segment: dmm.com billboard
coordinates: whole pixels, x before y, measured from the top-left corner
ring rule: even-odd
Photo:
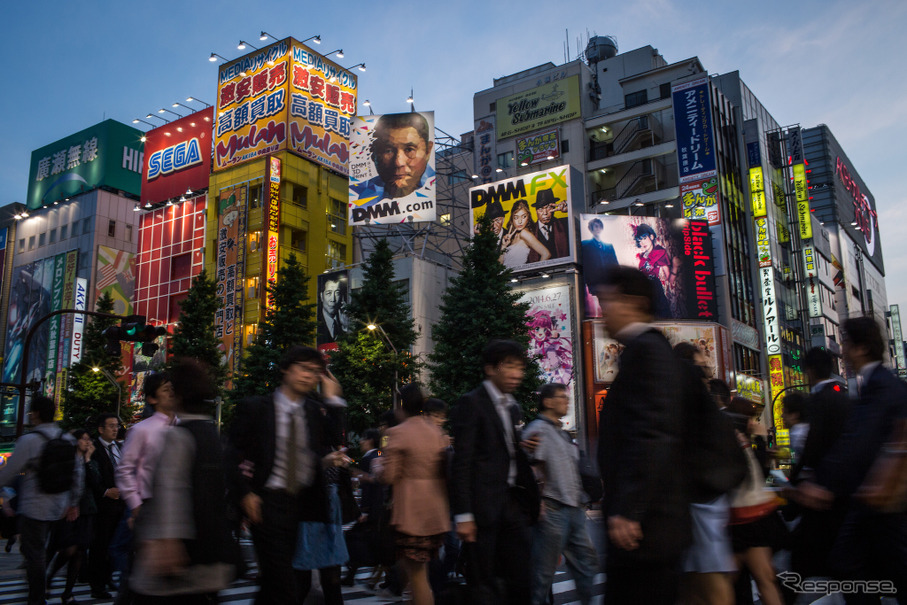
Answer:
[[[193,191],[207,187],[210,170],[212,145],[211,140],[212,131],[213,108],[209,107],[147,132],[145,146],[145,160],[146,164],[142,183],[141,198],[143,202],[157,203],[183,195],[188,189]]]

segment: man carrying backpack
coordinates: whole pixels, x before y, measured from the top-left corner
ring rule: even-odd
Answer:
[[[24,471],[19,493],[21,550],[26,562],[27,576],[29,586],[28,605],[41,605],[45,604],[45,550],[49,532],[53,522],[65,517],[74,521],[79,515],[78,504],[83,487],[83,466],[75,464],[76,442],[54,423],[55,403],[45,396],[36,396],[32,399],[29,422],[36,427],[18,440],[14,451],[0,471],[0,486],[6,486]]]

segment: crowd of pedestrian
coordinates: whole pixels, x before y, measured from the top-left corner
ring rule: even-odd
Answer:
[[[125,432],[115,414],[101,414],[94,427],[65,433],[54,423],[55,402],[43,396],[32,397],[28,432],[0,471],[5,515],[12,496],[17,522],[4,536],[18,535],[26,565],[29,604],[46,604],[53,577],[66,568],[61,603],[72,604],[75,583],[88,582],[94,599],[117,597],[115,603],[216,604],[219,593],[248,570],[238,540],[248,530],[254,543],[258,604],[302,604],[312,590],[316,571],[325,604],[343,603],[341,586],[354,584],[358,568],[371,567],[370,586],[420,605],[441,601],[485,605],[545,605],[553,602],[552,583],[562,560],[574,581],[577,601],[592,603],[603,571],[605,604],[753,603],[752,584],[765,605],[793,604],[808,578],[829,578],[848,603],[878,603],[883,594],[907,604],[907,451],[907,386],[882,365],[885,349],[880,329],[870,317],[844,321],[843,357],[858,377],[851,392],[833,376],[833,358],[823,350],[812,350],[803,360],[811,391],[785,396],[783,417],[791,432],[790,472],[782,474],[771,459],[781,455],[758,420],[763,411],[705,372],[708,365],[694,346],[672,345],[651,323],[655,301],[650,279],[635,269],[612,267],[597,291],[606,328],[623,346],[619,370],[600,411],[597,456],[587,456],[561,424],[569,409],[567,386],[544,384],[537,394],[537,418],[525,418],[514,396],[528,368],[525,349],[512,340],[489,341],[482,352],[483,377],[450,408],[414,383],[400,389],[401,405],[349,444],[342,390],[317,349],[291,346],[280,363],[282,381],[272,394],[242,400],[225,435],[219,435],[213,416],[216,388],[208,368],[194,359],[178,359],[143,383],[148,416]],[[590,534],[588,510],[600,506],[604,532],[601,541]],[[790,550],[789,569],[776,570],[773,555]],[[358,462],[347,455],[357,445]]]

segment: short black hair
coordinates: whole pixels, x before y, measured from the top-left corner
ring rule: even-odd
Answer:
[[[816,347],[809,350],[805,355],[803,359],[803,365],[806,370],[811,370],[815,377],[821,380],[827,379],[831,377],[834,367],[834,358],[830,352],[823,348]]]
[[[650,315],[654,307],[655,292],[651,280],[642,272],[636,268],[620,265],[611,265],[605,269],[601,283],[603,287],[614,287],[620,295],[639,297],[644,303],[644,312]]]
[[[508,360],[513,360],[525,364],[526,362],[526,355],[525,348],[518,343],[512,340],[494,339],[487,343],[482,352],[482,361],[483,367],[488,365],[496,367]]]
[[[798,391],[790,391],[785,394],[783,401],[783,410],[787,413],[796,413],[800,415],[801,422],[806,422],[808,417],[808,399],[805,393]]]
[[[143,394],[146,400],[150,397],[155,397],[159,388],[168,382],[172,382],[168,373],[164,372],[152,372],[145,377],[143,385]]]
[[[420,136],[425,142],[427,146],[431,144],[432,139],[432,135],[429,131],[429,127],[428,122],[424,116],[417,112],[408,112],[410,113],[388,114],[382,115],[378,120],[375,127],[375,139],[373,145],[380,145],[379,140],[378,133],[390,129],[398,129],[411,127],[415,129]]]
[[[723,380],[716,378],[708,380],[708,385],[709,391],[712,397],[722,403],[726,406],[729,402],[731,397],[731,390],[727,383]]]
[[[884,359],[886,344],[882,336],[881,330],[877,322],[872,317],[854,317],[846,320],[842,327],[845,341],[857,346],[863,346],[867,348],[867,354],[872,361],[880,361]]]
[[[327,367],[324,357],[321,352],[314,348],[300,345],[293,345],[284,353],[279,366],[280,370],[285,371],[289,369],[294,363],[317,363],[323,370]]]
[[[603,222],[598,218],[593,218],[593,219],[589,221],[588,226],[590,233],[593,229],[593,227],[597,225],[598,227],[603,229]]]
[[[43,395],[34,395],[31,401],[31,412],[37,414],[41,424],[53,422],[56,410],[56,406],[53,400]]]
[[[209,367],[198,359],[183,357],[177,359],[172,363],[170,372],[172,385],[179,404],[179,410],[192,414],[209,414],[213,413],[217,391],[214,380]]]
[[[371,428],[364,431],[360,438],[360,445],[363,441],[367,440],[371,441],[374,446],[379,445],[380,441],[380,433],[376,428]]]
[[[117,415],[113,413],[103,413],[98,416],[97,421],[97,427],[100,428],[105,426],[108,420],[112,418],[117,420],[119,426],[119,419]]]
[[[423,414],[448,414],[448,406],[446,402],[438,398],[431,397],[426,400],[423,405]]]
[[[400,390],[400,395],[401,407],[407,416],[412,416],[421,415],[425,399],[422,387],[417,383],[411,383],[403,386]]]
[[[71,433],[72,437],[78,441],[80,439],[85,435],[91,433],[87,429],[83,428],[72,429]]]
[[[543,412],[546,408],[543,401],[554,397],[559,393],[563,391],[566,392],[567,388],[563,383],[549,383],[541,386],[538,395],[538,409],[539,413]]]

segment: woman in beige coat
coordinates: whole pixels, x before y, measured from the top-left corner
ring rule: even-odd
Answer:
[[[382,481],[393,486],[393,502],[391,523],[396,533],[396,546],[413,593],[413,602],[417,605],[432,605],[434,601],[428,579],[427,564],[437,554],[445,535],[451,528],[445,474],[447,440],[438,427],[422,414],[423,395],[419,386],[412,384],[401,390],[402,411],[405,418],[399,425],[388,430],[388,441],[380,456],[381,468],[378,475]]]

